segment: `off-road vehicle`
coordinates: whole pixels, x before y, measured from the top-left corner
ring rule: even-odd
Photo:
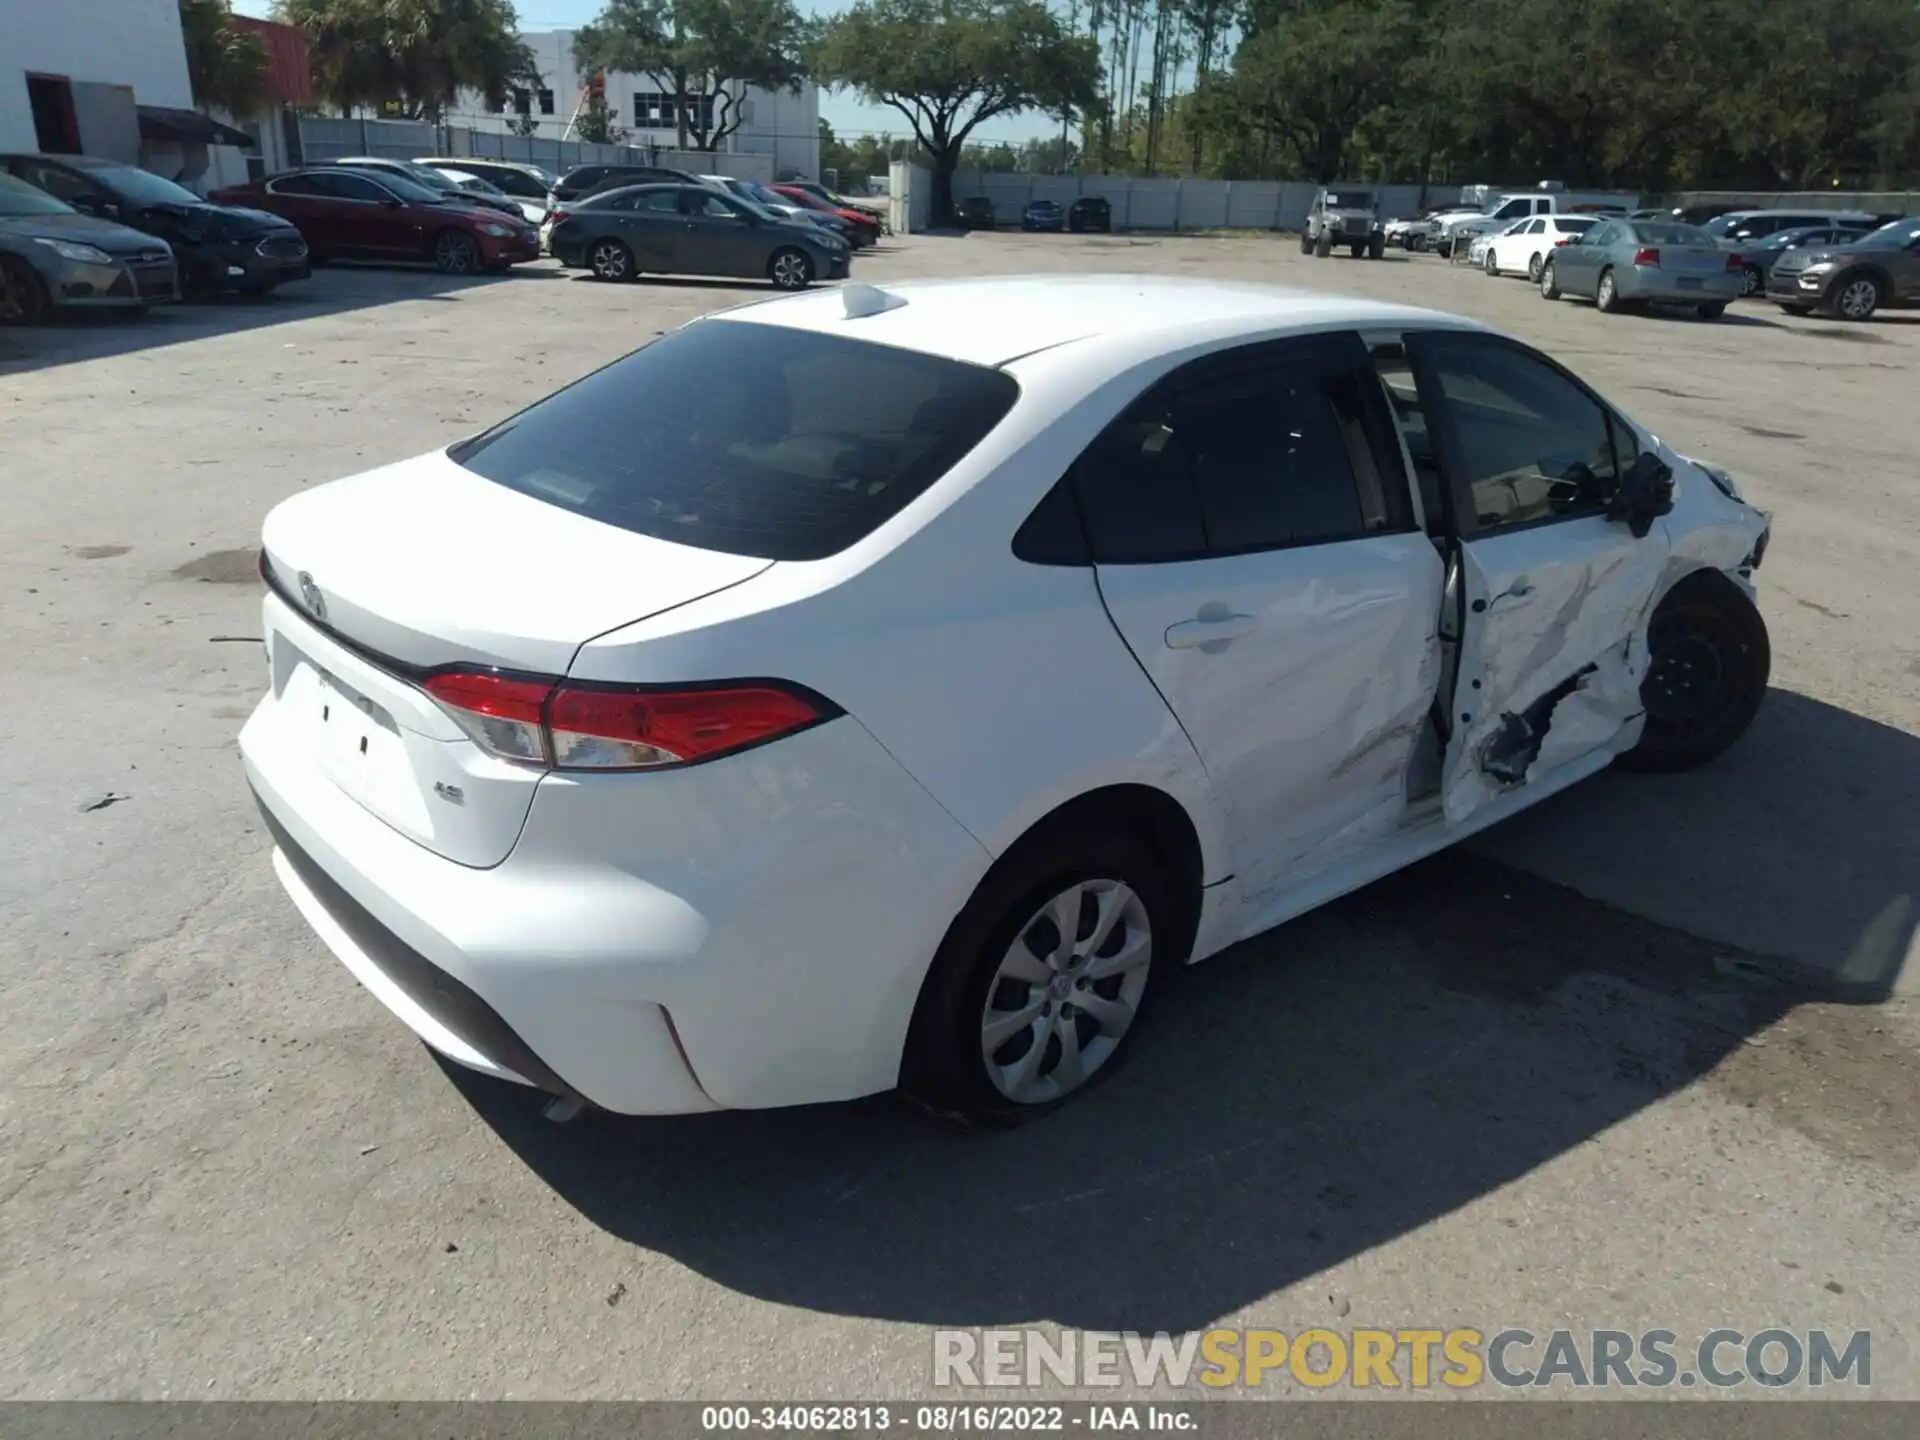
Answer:
[[[1301,251],[1323,257],[1330,255],[1335,245],[1346,246],[1354,258],[1368,257],[1378,259],[1384,255],[1385,237],[1373,193],[1366,189],[1326,188],[1316,193],[1301,235]]]

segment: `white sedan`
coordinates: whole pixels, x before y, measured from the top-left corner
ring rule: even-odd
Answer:
[[[277,875],[322,941],[413,1032],[456,1062],[620,1113],[666,1113],[832,1101],[900,1087],[942,1114],[1003,1119],[1037,1114],[1108,1071],[1137,1035],[1167,968],[1202,959],[1523,810],[1615,762],[1670,772],[1712,760],[1748,728],[1768,683],[1769,639],[1751,595],[1770,527],[1723,472],[1687,459],[1548,357],[1466,319],[1323,294],[1161,277],[1052,277],[840,287],[699,318],[469,440],[286,499],[264,522],[268,691],[240,735],[245,770],[272,832]]]
[[[1522,275],[1537,283],[1540,279],[1546,257],[1557,247],[1565,244],[1593,227],[1598,222],[1594,216],[1546,215],[1517,221],[1513,227],[1476,245],[1475,260],[1489,276]]]

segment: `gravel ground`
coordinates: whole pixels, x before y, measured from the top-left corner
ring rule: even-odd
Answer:
[[[1728,466],[1778,518],[1762,581],[1777,687],[1752,735],[1722,762],[1685,778],[1603,776],[1501,829],[1182,976],[1128,1069],[1064,1114],[1015,1134],[953,1135],[924,1126],[887,1098],[793,1112],[547,1124],[527,1093],[443,1069],[320,948],[277,889],[232,743],[263,682],[252,549],[265,510],[299,488],[447,443],[748,287],[683,280],[610,289],[540,265],[501,281],[337,268],[267,301],[0,336],[0,795],[0,1230],[0,1397],[909,1397],[928,1390],[932,1327],[1032,1324],[1146,1330],[1232,1325],[1628,1329],[1871,1329],[1875,1394],[1919,1398],[1920,1144],[1912,896],[1920,869],[1920,596],[1920,313],[1851,328],[1742,303],[1720,323],[1603,315],[1424,257],[1311,261],[1284,240],[980,236],[896,239],[858,264],[859,278],[1101,269],[1253,277],[1421,303],[1481,317],[1551,351],[1680,447]]]

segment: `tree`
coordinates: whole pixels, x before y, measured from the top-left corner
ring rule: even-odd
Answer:
[[[1092,105],[1098,93],[1099,57],[1093,41],[1073,34],[1037,0],[859,0],[850,10],[826,22],[812,51],[813,72],[825,83],[856,90],[871,102],[889,105],[902,113],[931,163],[933,214],[941,224],[952,220],[952,178],[967,140],[981,124],[998,116],[1036,109],[1053,113]]]
[[[518,18],[511,0],[277,0],[276,15],[306,32],[316,91],[349,115],[355,107],[398,101],[405,113],[437,123],[462,90],[478,91],[491,108],[500,108],[514,83],[539,84],[532,53],[518,38]]]
[[[179,0],[179,11],[193,99],[203,109],[218,108],[240,118],[264,109],[268,98],[266,79],[267,56],[258,37],[235,23],[228,0]]]
[[[573,50],[578,67],[645,75],[674,100],[678,147],[715,151],[745,120],[740,105],[747,87],[797,90],[804,75],[802,57],[808,30],[792,0],[607,0],[599,18],[577,31]]]
[[[596,88],[591,90],[572,124],[572,138],[589,143],[612,145],[625,144],[629,133],[616,124],[603,90]]]

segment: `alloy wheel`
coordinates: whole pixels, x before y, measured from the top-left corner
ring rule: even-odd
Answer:
[[[450,231],[440,236],[435,246],[435,265],[444,272],[454,274],[465,274],[477,267],[477,248],[469,237],[460,232]]]
[[[1836,308],[1842,317],[1852,320],[1864,320],[1873,314],[1879,302],[1878,284],[1869,278],[1861,277],[1846,284],[1837,295]]]
[[[1540,281],[1543,268],[1542,258],[1537,254],[1529,258],[1528,268],[1529,279],[1536,283]]]
[[[1015,938],[990,981],[981,1024],[981,1052],[990,1081],[1004,1097],[1019,1104],[1041,1104],[1061,1099],[1079,1089],[1112,1057],[1133,1022],[1150,974],[1154,940],[1145,904],[1132,888],[1116,879],[1091,879],[1072,884],[1041,906]]]
[[[786,250],[775,256],[771,268],[771,278],[776,286],[783,289],[802,289],[811,281],[811,267],[805,256],[798,251]]]
[[[628,254],[624,246],[612,241],[603,241],[594,247],[590,260],[592,271],[597,278],[609,281],[625,280],[628,274]]]
[[[1762,277],[1757,269],[1749,267],[1744,270],[1742,285],[1742,297],[1751,297],[1760,293],[1763,286]]]

